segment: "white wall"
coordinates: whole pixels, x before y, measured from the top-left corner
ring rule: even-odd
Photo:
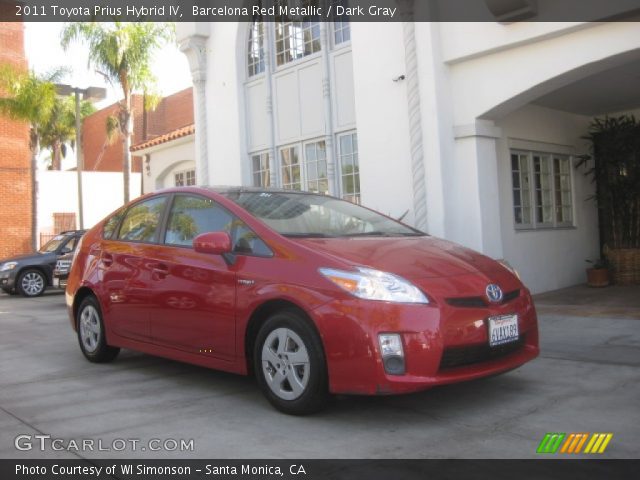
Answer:
[[[514,227],[512,185],[510,161],[510,147],[576,155],[587,153],[589,145],[581,138],[587,131],[591,118],[553,110],[533,105],[529,105],[496,122],[502,129],[503,136],[497,141],[500,210],[504,256],[519,272],[525,284],[535,293],[556,289],[585,282],[586,259],[593,259],[599,257],[599,237],[596,204],[590,197],[595,192],[590,177],[584,177],[584,167],[572,170],[573,201],[575,221],[575,228],[516,231]]]
[[[47,171],[38,171],[37,179],[38,183],[38,240],[40,232],[50,233],[53,228],[53,213],[76,213],[76,226],[79,226],[78,218],[77,173],[72,171]],[[121,206],[123,202],[123,177],[121,173],[115,172],[82,172],[84,227],[88,229],[111,212]],[[130,198],[135,198],[139,196],[141,191],[141,178],[140,173],[131,173],[130,180]]]
[[[405,220],[408,224],[413,222],[413,198],[410,159],[408,112],[406,82],[392,80],[405,73],[403,30],[401,22],[372,24],[361,22],[351,23],[356,121],[358,133],[362,203],[396,218],[410,210]]]
[[[173,186],[174,182],[173,174],[178,171],[186,170],[195,168],[195,145],[194,136],[192,135],[175,141],[155,147],[156,149],[150,152],[149,169],[147,174],[145,163],[142,164],[145,171],[143,175],[143,192],[148,193],[156,190]],[[203,184],[196,176],[196,184]]]

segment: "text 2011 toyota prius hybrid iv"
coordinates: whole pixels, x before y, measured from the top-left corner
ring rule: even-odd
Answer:
[[[528,290],[509,267],[473,251],[425,234],[367,208],[324,195],[279,190],[183,187],[153,193],[138,199],[107,217],[82,238],[67,282],[66,301],[82,352],[93,363],[113,360],[121,347],[241,374],[254,372],[265,395],[276,408],[287,413],[302,414],[319,409],[330,394],[393,394],[417,391],[437,385],[474,379],[511,370],[538,356],[537,316]]]

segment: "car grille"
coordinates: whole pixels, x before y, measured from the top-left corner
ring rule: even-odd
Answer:
[[[440,364],[441,370],[479,363],[506,356],[523,348],[525,341],[525,336],[523,335],[516,341],[494,347],[487,345],[479,345],[463,347],[457,347],[445,348]]]
[[[488,304],[483,297],[479,296],[472,297],[459,297],[447,298],[446,301],[449,305],[456,307],[463,308],[482,308],[488,306]],[[519,289],[504,293],[502,301],[501,300],[500,304],[505,304],[519,297],[520,293]]]

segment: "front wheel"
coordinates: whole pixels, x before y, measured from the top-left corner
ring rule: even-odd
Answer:
[[[260,388],[274,407],[284,413],[295,415],[303,415],[313,413],[322,409],[328,397],[326,365],[322,345],[317,333],[305,317],[294,311],[284,311],[272,315],[264,324],[258,334],[254,352],[254,368]]]
[[[78,309],[76,318],[78,339],[81,351],[88,360],[95,363],[105,363],[114,360],[121,349],[107,345],[103,320],[100,307],[95,297],[89,296],[83,300]]]
[[[41,295],[44,291],[46,287],[46,279],[44,275],[41,271],[34,269],[30,269],[22,272],[18,279],[17,288],[20,294],[26,297],[35,297]]]

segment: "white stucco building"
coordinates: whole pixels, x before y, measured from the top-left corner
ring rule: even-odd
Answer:
[[[585,282],[585,259],[599,257],[597,215],[590,180],[575,166],[576,156],[588,152],[582,137],[594,116],[632,111],[640,106],[640,22],[597,23],[569,22],[553,23],[422,23],[416,22],[370,23],[262,22],[258,18],[252,23],[181,23],[178,28],[179,45],[189,59],[194,81],[196,178],[198,183],[264,185],[328,192],[372,207],[431,233],[511,262],[534,293]]]

